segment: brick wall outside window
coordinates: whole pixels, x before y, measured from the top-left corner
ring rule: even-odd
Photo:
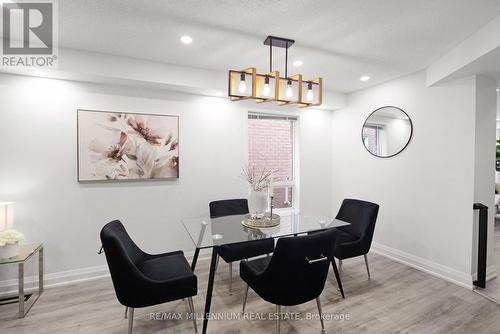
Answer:
[[[363,137],[364,143],[367,148],[370,152],[378,152],[378,143],[377,128],[373,127],[365,126],[363,129]]]
[[[258,171],[264,167],[275,170],[274,177],[275,182],[281,181],[285,181],[287,177],[291,180],[293,179],[293,121],[287,120],[265,119],[248,119],[248,155],[249,166],[254,166]],[[274,192],[275,196],[274,204],[276,208],[288,207],[292,205],[284,203],[285,199],[285,193],[284,188],[276,188]],[[292,201],[291,188],[289,191],[289,201]]]

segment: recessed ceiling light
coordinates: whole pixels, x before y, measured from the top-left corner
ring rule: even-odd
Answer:
[[[367,75],[360,77],[360,81],[366,81],[370,80],[370,76],[365,76]]]
[[[301,60],[296,60],[293,62],[293,66],[298,67],[299,67],[303,65],[303,61]]]
[[[496,88],[496,92],[500,92],[500,88]]]
[[[180,41],[185,44],[191,44],[193,42],[193,38],[191,36],[185,35],[180,37]]]

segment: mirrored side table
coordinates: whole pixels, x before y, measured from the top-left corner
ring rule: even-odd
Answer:
[[[43,244],[25,244],[19,246],[20,250],[18,256],[6,259],[0,259],[0,266],[14,264],[18,264],[18,298],[19,310],[18,317],[21,318],[25,317],[27,313],[43,292]],[[29,259],[35,255],[38,252],[38,267],[39,271],[38,278],[38,291],[31,294],[27,300],[25,300],[25,279],[24,275],[25,269],[25,265]]]

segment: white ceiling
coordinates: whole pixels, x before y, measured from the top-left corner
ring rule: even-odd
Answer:
[[[326,89],[348,92],[364,88],[424,68],[499,14],[500,0],[280,0],[187,0],[169,1],[147,0],[59,0],[59,16],[60,46],[209,69],[227,70],[255,66],[262,72],[267,71],[269,50],[261,43],[268,34],[295,39],[296,43],[290,50],[290,60],[301,59],[305,63],[299,70],[289,66],[289,74],[302,73],[307,77],[323,76]],[[194,37],[194,44],[187,46],[179,43],[179,37],[185,33]],[[369,75],[373,79],[367,82],[358,81],[361,75]],[[277,54],[275,66],[282,72],[282,64]],[[276,54],[284,49],[276,49]]]

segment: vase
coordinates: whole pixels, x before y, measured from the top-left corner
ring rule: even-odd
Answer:
[[[252,189],[249,190],[248,199],[249,212],[252,218],[262,218],[267,208],[268,200],[267,195],[267,191],[256,191]]]
[[[19,243],[17,242],[12,244],[7,244],[4,246],[0,246],[0,259],[7,259],[15,257],[19,255]]]

